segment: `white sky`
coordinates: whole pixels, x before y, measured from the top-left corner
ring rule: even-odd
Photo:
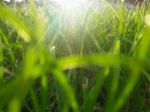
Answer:
[[[10,0],[9,0],[5,0],[3,1],[10,2]],[[23,0],[14,0],[20,2]]]

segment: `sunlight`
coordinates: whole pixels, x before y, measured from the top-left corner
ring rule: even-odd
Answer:
[[[24,0],[14,0],[17,2],[22,2]],[[3,1],[9,2],[12,0],[5,0]]]
[[[87,4],[87,0],[50,0],[53,2],[57,4],[62,8],[68,10],[78,10],[82,9],[83,6]]]

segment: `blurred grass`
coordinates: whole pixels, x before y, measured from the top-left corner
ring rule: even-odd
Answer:
[[[56,112],[58,111],[63,112],[90,112],[94,111],[115,112],[121,111],[126,112],[136,112],[138,107],[140,112],[149,112],[150,98],[149,83],[150,79],[149,70],[150,65],[149,60],[149,43],[150,29],[149,25],[145,23],[150,20],[145,20],[145,16],[150,14],[149,6],[134,7],[129,10],[123,3],[118,7],[116,7],[104,0],[102,0],[103,7],[99,8],[90,7],[90,4],[83,10],[75,12],[69,12],[49,7],[45,1],[41,2],[43,4],[39,9],[31,0],[28,8],[24,9],[16,7],[12,8],[1,4],[0,7],[0,100],[0,111],[17,112],[25,111],[26,112],[45,112],[49,111]]]

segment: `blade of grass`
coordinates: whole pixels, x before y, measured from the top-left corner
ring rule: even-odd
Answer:
[[[88,65],[101,65],[99,66],[106,65],[115,66],[121,64],[129,66],[127,65],[130,63],[138,63],[138,60],[135,62],[135,60],[131,60],[128,56],[120,56],[108,54],[92,54],[94,55],[83,56],[85,57],[77,56],[72,56],[58,59],[58,63],[61,68],[63,69],[67,69],[80,67],[84,67]]]
[[[30,92],[33,105],[34,111],[37,112],[41,112],[40,109],[41,105],[40,107],[39,101],[36,94],[35,90],[32,89],[34,88],[30,88]]]
[[[73,91],[66,77],[64,76],[66,75],[57,68],[55,69],[53,69],[52,72],[54,75],[54,76],[58,82],[63,88],[65,92],[65,94],[66,94],[68,98],[68,102],[74,111],[74,112],[78,112],[79,110],[79,109],[75,96]]]
[[[3,43],[2,45],[1,33],[0,35],[0,83],[2,81],[4,73],[3,66],[3,45],[2,47]]]
[[[132,68],[130,79],[126,82],[126,84],[124,88],[117,99],[116,102],[113,107],[111,111],[113,112],[117,112],[120,111],[121,108],[129,98],[129,96],[131,92],[135,86],[135,85],[138,81],[140,77],[139,70],[141,69],[139,67],[134,65],[134,69]]]
[[[4,20],[8,20],[6,21],[11,24],[15,29],[17,29],[20,35],[24,40],[28,42],[31,38],[30,39],[30,34],[28,28],[23,21],[20,21],[22,20],[17,18],[17,14],[11,9],[7,7],[0,4],[0,11],[1,9],[0,14],[0,19],[1,17],[3,21],[4,18]]]
[[[101,90],[101,88],[104,82],[105,77],[107,76],[109,72],[109,68],[105,67],[107,68],[102,69],[100,73],[99,71],[96,76],[97,78],[95,79],[97,79],[95,83],[89,92],[84,102],[82,110],[84,112],[92,112],[94,106],[96,102],[96,100]]]
[[[114,67],[112,71],[112,74],[109,75],[111,75],[110,78],[110,87],[109,85],[110,88],[106,102],[104,109],[104,112],[110,112],[111,111],[115,101],[115,97],[116,97],[119,84],[119,77],[120,71],[119,67],[120,69],[119,65],[118,65]],[[120,44],[120,40],[118,39],[117,39],[114,44],[114,45],[113,49],[112,54],[117,55],[119,55],[120,51],[120,46],[121,48]]]
[[[48,76],[44,74],[43,74],[41,78],[41,97],[42,95],[41,102],[42,102],[41,106],[41,110],[42,112],[46,112],[47,110],[46,109],[48,105]]]
[[[15,62],[16,59],[15,58],[14,54],[12,50],[11,45],[8,40],[7,36],[2,32],[4,31],[0,31],[3,42],[3,44],[7,46],[8,50],[8,52],[12,61]]]
[[[119,72],[119,67],[117,68],[116,66],[114,69],[113,67],[113,71],[111,75],[110,73],[111,77],[110,75],[111,79],[110,86],[109,85],[110,88],[108,92],[108,95],[106,99],[106,103],[104,108],[104,112],[108,112],[112,111],[112,110],[115,100],[118,88],[119,82],[119,76],[120,70]]]

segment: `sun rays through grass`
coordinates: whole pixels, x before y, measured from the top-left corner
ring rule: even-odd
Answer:
[[[89,112],[137,112],[137,108],[139,112],[148,112],[150,103],[149,92],[150,85],[149,84],[150,79],[149,70],[150,64],[149,62],[150,28],[149,24],[150,20],[150,10],[149,6],[139,6],[128,9],[123,2],[118,6],[110,3],[104,0],[84,4],[84,0],[79,4],[70,1],[66,3],[65,0],[61,3],[53,4],[49,4],[49,1],[41,1],[40,5],[30,0],[27,7],[18,6],[12,7],[0,4],[0,100],[0,111],[17,112]],[[98,6],[94,4],[98,2]],[[74,3],[74,7],[70,5]]]

